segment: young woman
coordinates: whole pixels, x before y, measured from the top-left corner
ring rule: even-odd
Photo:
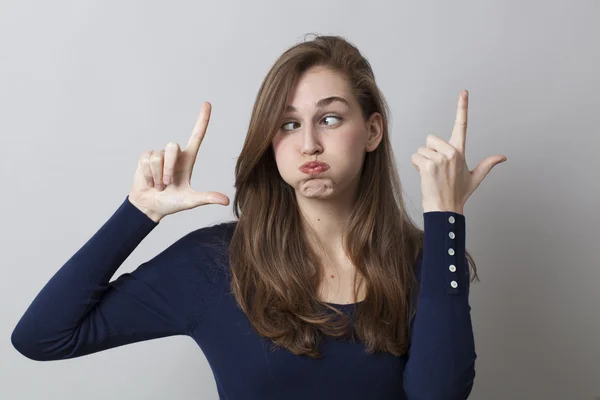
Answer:
[[[165,216],[207,204],[229,205],[229,197],[217,192],[195,192],[190,186],[193,167],[209,121],[211,104],[204,103],[188,144],[182,151],[176,143],[168,143],[164,149],[142,153],[130,192],[113,216],[58,271],[41,290],[14,329],[11,342],[22,355],[37,361],[73,358],[135,342],[175,335],[190,335],[197,343],[211,365],[221,399],[466,399],[473,388],[476,356],[469,301],[469,258],[477,278],[475,265],[465,247],[464,204],[493,166],[507,159],[503,156],[490,157],[470,172],[465,161],[467,91],[459,96],[456,123],[449,143],[432,134],[411,158],[421,177],[425,230],[418,229],[406,212],[388,130],[388,107],[377,85],[370,64],[352,44],[340,37],[320,36],[287,49],[268,73],[257,95],[246,139],[235,169],[234,220],[190,231],[151,260],[110,282],[120,265]]]

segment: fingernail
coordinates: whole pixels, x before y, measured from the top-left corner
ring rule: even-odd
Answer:
[[[156,187],[156,188],[158,191],[162,191],[164,188],[165,187],[161,184],[157,184]]]

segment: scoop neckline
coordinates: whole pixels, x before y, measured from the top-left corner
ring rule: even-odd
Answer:
[[[355,306],[364,302],[364,300],[361,300],[361,301],[353,303],[343,304],[333,303],[325,302],[323,303],[331,306],[342,307],[346,307]]]

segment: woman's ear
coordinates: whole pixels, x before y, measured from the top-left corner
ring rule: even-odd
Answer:
[[[371,152],[375,150],[378,146],[382,139],[383,135],[383,120],[380,113],[376,112],[369,117],[369,119],[366,124],[368,135],[368,139],[365,148],[367,152]]]

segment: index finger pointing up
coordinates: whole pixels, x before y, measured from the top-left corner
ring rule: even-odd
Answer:
[[[468,90],[464,90],[460,93],[458,102],[457,109],[455,124],[453,129],[451,138],[449,143],[458,150],[464,154],[466,138],[467,121],[468,105]]]
[[[201,107],[198,117],[187,145],[185,151],[189,153],[192,157],[192,163],[195,158],[205,135],[208,123],[210,119],[211,110],[212,106],[209,102],[204,102]]]

